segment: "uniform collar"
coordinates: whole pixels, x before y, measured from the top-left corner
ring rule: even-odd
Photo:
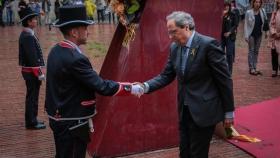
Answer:
[[[34,30],[30,28],[26,27],[24,27],[23,31],[30,33],[33,37],[34,35]]]
[[[78,46],[76,44],[69,40],[64,39],[64,43],[65,42],[69,44],[74,48],[81,54],[82,54],[82,52]]]

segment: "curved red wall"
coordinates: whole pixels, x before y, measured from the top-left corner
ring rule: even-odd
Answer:
[[[176,80],[171,85],[151,94],[142,96],[141,99],[132,96],[124,97],[106,97],[98,96],[97,107],[98,115],[94,118],[95,132],[91,137],[93,141],[88,145],[88,150],[92,156],[94,154],[103,157],[112,157],[118,155],[124,155],[139,152],[171,147],[178,145],[177,106],[177,97]],[[131,82],[138,81],[145,81],[160,73],[167,59],[170,41],[167,34],[166,23],[165,17],[173,11],[180,10],[191,13],[194,18],[196,25],[196,30],[201,33],[218,38],[220,37],[221,23],[221,15],[223,4],[223,0],[147,0],[136,34],[135,40],[131,43],[129,48],[125,48],[121,46],[122,41],[125,29],[119,25],[116,31],[107,55],[100,73],[103,78],[119,81],[127,81]]]

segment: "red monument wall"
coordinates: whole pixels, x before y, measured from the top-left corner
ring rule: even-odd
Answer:
[[[144,95],[139,99],[133,96],[123,97],[107,97],[99,96],[97,102],[97,110],[98,114],[94,119],[95,132],[91,136],[92,140],[88,147],[89,154],[104,157],[111,157],[165,148],[173,147],[178,145],[178,128],[177,124],[178,120],[177,111],[177,86],[175,80],[172,84],[160,90],[148,95]],[[165,17],[173,11],[177,10],[185,11],[191,13],[194,18],[196,26],[196,31],[216,38],[220,38],[221,22],[221,16],[223,5],[223,0],[147,0],[142,15],[136,34],[135,40],[131,42],[128,48],[122,47],[122,40],[126,30],[119,24],[114,36],[107,55],[100,73],[103,78],[119,81],[126,81],[131,82],[138,81],[142,82],[151,78],[160,73],[164,66],[168,56],[170,40],[168,37]]]

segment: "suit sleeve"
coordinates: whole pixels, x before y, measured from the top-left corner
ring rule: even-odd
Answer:
[[[171,52],[168,58],[167,64],[166,64],[164,69],[159,75],[152,79],[145,82],[149,85],[149,89],[148,93],[154,91],[163,87],[164,87],[170,83],[175,79],[176,75],[176,73],[173,67],[173,65],[171,57]]]
[[[35,40],[33,36],[27,36],[22,40],[22,44],[25,54],[26,52],[25,57],[25,59],[29,62],[31,66],[38,66],[38,63],[37,59],[38,61],[37,48],[36,50],[37,45]]]
[[[93,69],[88,59],[86,58],[80,58],[74,62],[72,66],[74,77],[78,79],[82,84],[92,89],[101,95],[110,96],[114,95],[119,89],[119,84],[116,82],[108,80],[103,80]]]
[[[233,84],[230,73],[229,72],[226,60],[225,54],[219,46],[218,41],[214,40],[210,42],[208,49],[209,51],[207,55],[208,59],[208,62],[211,70],[211,74],[217,86],[220,93],[219,93],[221,97],[223,107],[225,112],[229,112],[234,111],[234,107],[233,88]]]

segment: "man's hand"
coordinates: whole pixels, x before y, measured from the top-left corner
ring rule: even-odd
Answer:
[[[132,84],[131,90],[131,94],[137,96],[139,99],[144,93],[144,85],[142,83],[136,82]]]
[[[232,32],[226,32],[225,34],[224,32],[224,37],[229,37],[231,33]]]
[[[224,123],[224,127],[226,128],[230,128],[234,123],[234,119],[232,118],[225,118]]]

